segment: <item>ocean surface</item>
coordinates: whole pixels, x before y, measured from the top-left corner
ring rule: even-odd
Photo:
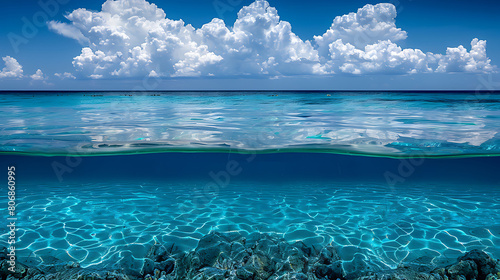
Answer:
[[[122,260],[142,266],[145,254],[153,244],[173,242],[187,252],[196,247],[201,237],[212,232],[236,232],[246,235],[256,232],[276,234],[290,242],[301,241],[309,245],[335,245],[347,272],[355,270],[356,263],[363,262],[376,270],[394,268],[401,263],[423,263],[437,265],[451,262],[471,249],[481,249],[500,259],[500,94],[468,92],[67,92],[1,92],[0,97],[0,163],[3,182],[7,182],[7,166],[16,167],[17,254],[22,259],[42,264],[52,257],[65,261],[79,262],[82,267],[111,267]],[[3,184],[0,204],[7,205],[7,187]],[[1,232],[0,246],[7,246],[8,233]]]

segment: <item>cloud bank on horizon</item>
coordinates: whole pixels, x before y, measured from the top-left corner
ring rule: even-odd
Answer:
[[[464,46],[447,47],[445,54],[426,53],[418,49],[404,49],[396,43],[407,39],[407,33],[396,26],[396,7],[388,2],[375,5],[368,4],[354,12],[335,18],[330,28],[323,35],[315,36],[313,40],[303,40],[293,33],[291,24],[280,19],[277,10],[264,0],[258,0],[240,10],[236,21],[232,27],[227,27],[223,20],[217,18],[197,29],[181,20],[170,20],[161,8],[144,0],[107,0],[98,12],[80,8],[66,15],[69,23],[53,21],[48,22],[49,29],[61,35],[78,41],[83,47],[80,54],[73,59],[74,72],[55,75],[60,78],[72,78],[79,77],[96,79],[105,78],[140,77],[149,76],[153,77],[254,76],[272,77],[300,75],[371,74],[447,73],[454,72],[487,73],[496,71],[486,53],[486,41],[473,38],[469,52]],[[6,66],[0,73],[0,77],[22,77],[22,68],[13,57],[3,57]],[[37,79],[41,71],[30,77]]]

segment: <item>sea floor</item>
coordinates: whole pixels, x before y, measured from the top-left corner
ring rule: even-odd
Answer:
[[[65,261],[76,261],[83,267],[105,268],[122,261],[135,262],[139,268],[152,244],[174,243],[186,251],[194,249],[202,237],[212,232],[238,232],[245,236],[255,232],[278,234],[289,242],[302,241],[308,245],[335,246],[343,262],[343,269],[348,273],[353,270],[355,262],[364,261],[376,270],[394,268],[400,263],[423,262],[438,265],[449,262],[474,249],[483,250],[496,258],[500,258],[500,198],[495,186],[469,186],[420,184],[404,185],[392,188],[385,185],[365,184],[315,183],[278,184],[260,183],[233,183],[221,188],[194,182],[184,184],[172,183],[127,183],[93,183],[60,185],[54,184],[48,185],[38,184],[18,186],[18,235],[17,252],[20,260],[29,257],[41,262],[53,257]],[[0,237],[2,247],[7,239],[5,234]]]

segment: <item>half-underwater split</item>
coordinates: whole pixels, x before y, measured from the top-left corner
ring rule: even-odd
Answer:
[[[39,0],[35,1],[3,1],[0,14],[0,109],[0,280],[432,280],[500,280],[500,70],[500,26],[498,22],[499,1],[414,1],[260,0]]]
[[[500,95],[492,94],[486,99],[470,101],[474,93],[346,92],[150,92],[141,95],[124,92],[75,92],[71,93],[11,92],[0,95],[0,112],[4,117],[3,122],[0,163],[4,166],[4,181],[15,182],[14,205],[4,194],[2,204],[15,206],[15,254],[18,265],[17,276],[46,275],[47,279],[159,279],[369,279],[398,276],[402,279],[444,279],[438,276],[476,275],[480,279],[496,277],[500,252],[500,172],[500,139],[497,134],[500,128]],[[0,242],[7,248],[11,232],[4,232]]]

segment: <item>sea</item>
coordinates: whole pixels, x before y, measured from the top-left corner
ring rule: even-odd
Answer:
[[[246,91],[152,92],[88,91],[16,92],[2,91],[0,95],[0,202],[4,226],[0,236],[0,246],[9,247],[9,218],[15,219],[16,256],[20,260],[43,264],[52,258],[79,263],[84,268],[109,268],[122,260],[142,266],[145,255],[153,244],[174,243],[187,252],[194,249],[202,237],[212,232],[250,234],[257,232],[277,235],[292,243],[299,241],[312,246],[335,245],[346,272],[356,270],[356,262],[366,262],[374,271],[395,268],[401,263],[424,262],[435,265],[450,263],[470,250],[480,249],[500,259],[500,94],[493,92],[434,92]],[[10,181],[15,181],[15,194],[9,194]],[[7,205],[15,205],[12,216]]]

